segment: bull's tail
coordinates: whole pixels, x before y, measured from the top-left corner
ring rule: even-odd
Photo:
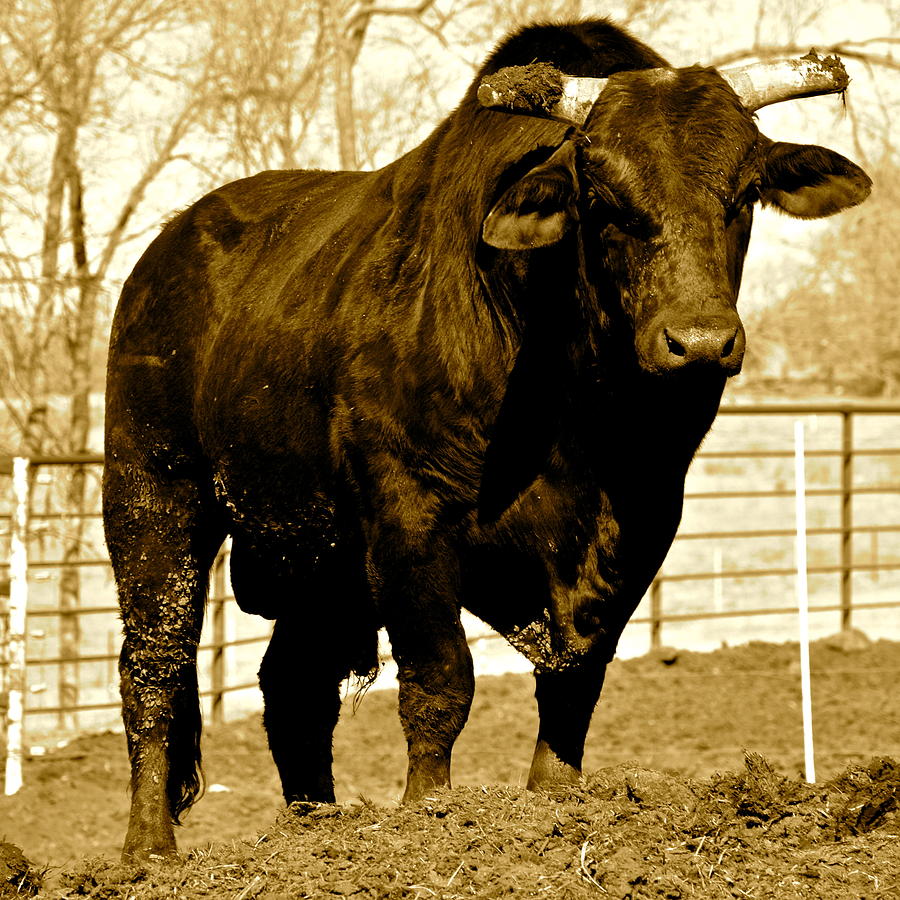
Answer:
[[[169,769],[167,783],[167,792],[170,814],[173,824],[181,825],[181,818],[202,795],[205,788],[205,781],[202,770],[201,740],[202,722],[196,666],[192,666],[189,674],[179,688],[173,703],[173,717],[169,732]]]

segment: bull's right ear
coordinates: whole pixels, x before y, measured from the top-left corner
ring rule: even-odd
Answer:
[[[508,250],[524,250],[548,246],[559,242],[577,219],[576,201],[578,194],[578,182],[576,166],[576,149],[573,141],[567,140],[543,163],[535,167],[508,188],[496,203],[484,221],[482,232],[483,240],[492,247]]]

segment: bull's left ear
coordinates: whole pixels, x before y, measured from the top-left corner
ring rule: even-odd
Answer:
[[[576,201],[578,194],[578,182],[576,166],[576,148],[573,141],[567,139],[545,162],[532,169],[507,189],[493,207],[483,223],[482,236],[486,243],[499,249],[522,250],[548,246],[561,240],[577,218]]]
[[[793,216],[801,218],[821,218],[858,204],[868,197],[872,186],[871,179],[859,166],[842,156],[824,147],[769,141],[764,150],[763,175],[760,196],[764,203],[774,205]]]

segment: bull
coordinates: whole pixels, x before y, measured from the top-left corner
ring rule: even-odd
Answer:
[[[176,853],[173,826],[200,793],[200,730],[196,659],[211,564],[226,535],[232,535],[231,577],[237,602],[246,611],[275,619],[260,673],[265,728],[287,802],[333,802],[332,745],[342,679],[377,668],[377,631],[385,626],[398,667],[399,712],[409,749],[405,802],[450,782],[451,749],[466,720],[474,691],[473,665],[459,615],[463,606],[485,620],[534,662],[539,729],[527,784],[534,789],[579,779],[586,732],[621,631],[656,573],[680,523],[686,469],[716,414],[726,380],[741,369],[746,337],[735,305],[755,204],[767,204],[804,219],[826,216],[863,201],[871,181],[857,165],[825,148],[772,141],[758,131],[752,112],[767,103],[846,87],[837,61],[808,60],[739,71],[672,67],[653,50],[606,20],[524,27],[491,54],[460,104],[420,146],[375,172],[270,171],[218,188],[172,219],[147,249],[124,286],[113,324],[108,373],[104,517],[125,629],[120,664],[123,713],[132,770],[132,806],[123,855],[131,860]]]

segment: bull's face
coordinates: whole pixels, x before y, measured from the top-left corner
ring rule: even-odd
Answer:
[[[741,370],[746,337],[735,306],[755,202],[760,201],[802,218],[823,217],[860,202],[869,194],[870,180],[855,164],[826,148],[772,142],[758,132],[752,115],[732,88],[714,69],[693,68],[623,72],[609,78],[581,129],[569,136],[547,161],[533,169],[504,192],[484,221],[483,239],[501,249],[522,250],[552,245],[578,229],[590,282],[599,287],[598,298],[606,316],[632,331],[637,365],[654,375],[705,369],[727,377]]]

